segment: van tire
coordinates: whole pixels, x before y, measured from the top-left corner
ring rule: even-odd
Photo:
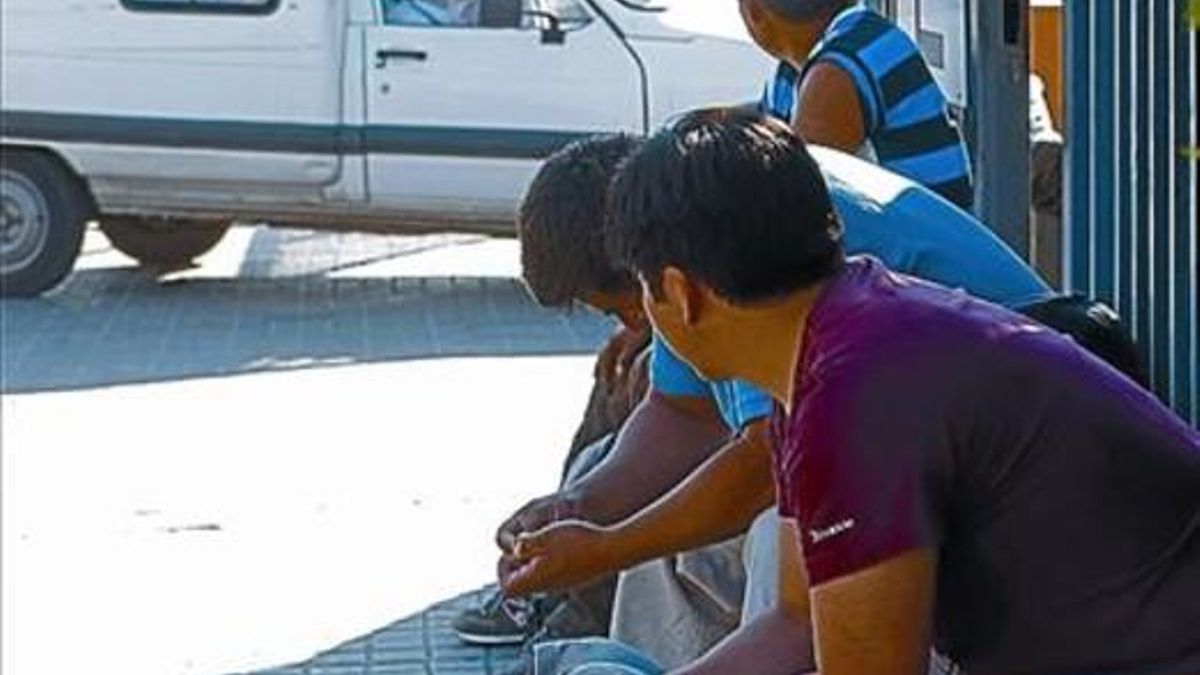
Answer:
[[[231,225],[228,221],[153,218],[121,215],[103,217],[99,227],[115,248],[147,267],[166,268],[180,268],[188,265],[196,258],[210,251],[223,237]]]
[[[87,223],[95,216],[94,202],[83,181],[54,156],[41,151],[3,148],[0,152],[0,297],[25,297],[36,296],[57,286],[71,271],[80,252]]]

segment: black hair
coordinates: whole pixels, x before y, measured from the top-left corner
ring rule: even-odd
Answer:
[[[643,276],[656,294],[663,268],[675,265],[732,302],[751,303],[803,289],[835,274],[844,264],[841,222],[835,214],[823,175],[803,143],[785,124],[759,113],[733,108],[715,108],[693,111],[654,135],[622,165],[610,188],[608,242],[613,259]]]
[[[593,137],[572,143],[550,156],[543,164],[530,185],[519,210],[517,228],[521,243],[522,276],[539,304],[558,307],[567,306],[591,292],[625,292],[637,290],[637,282],[628,270],[613,264],[604,245],[606,195],[617,166],[640,145],[642,139],[626,134]]]

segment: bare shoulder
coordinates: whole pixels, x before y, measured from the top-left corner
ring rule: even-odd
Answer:
[[[794,122],[794,129],[808,142],[828,146],[851,152],[857,150],[865,140],[866,135],[863,113],[853,79],[845,70],[833,63],[821,61],[807,71],[799,87],[797,112]]]

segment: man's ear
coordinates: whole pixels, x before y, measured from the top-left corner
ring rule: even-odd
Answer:
[[[666,301],[679,309],[683,324],[689,326],[695,325],[700,319],[702,311],[703,295],[697,285],[679,268],[672,266],[668,266],[663,271],[661,277],[662,292]]]
[[[739,10],[745,19],[757,22],[761,22],[762,18],[762,9],[758,0],[738,0],[739,4]]]

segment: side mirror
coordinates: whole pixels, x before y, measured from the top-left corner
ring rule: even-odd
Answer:
[[[558,16],[550,12],[538,10],[527,10],[521,13],[525,16],[545,19],[548,26],[541,29],[541,42],[544,44],[551,44],[560,45],[565,43],[566,33],[562,28],[561,21]]]

